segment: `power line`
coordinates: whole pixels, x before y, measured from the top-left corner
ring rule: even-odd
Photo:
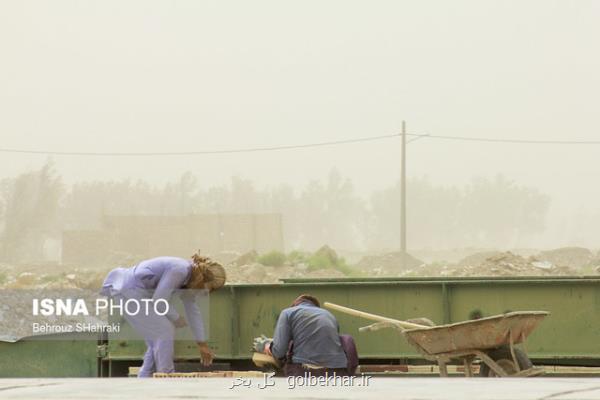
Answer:
[[[406,134],[409,136],[417,136],[427,138],[450,140],[484,142],[505,143],[528,144],[546,144],[569,145],[591,145],[600,144],[600,141],[561,140],[534,140],[508,139],[486,138],[482,138],[459,136],[433,135],[423,134]]]
[[[37,154],[46,155],[69,156],[186,156],[220,154],[249,153],[256,152],[274,151],[329,146],[375,141],[393,138],[401,138],[400,134],[388,135],[333,141],[294,145],[289,145],[265,147],[244,148],[217,150],[184,151],[176,152],[86,152],[78,151],[72,152],[64,151],[19,149],[9,148],[0,148],[1,153]],[[407,144],[423,138],[448,140],[482,142],[524,144],[542,144],[565,145],[595,145],[600,144],[600,141],[562,140],[537,140],[515,139],[482,138],[462,136],[434,135],[428,134],[413,134],[407,133],[405,135],[415,137],[408,141]]]
[[[408,144],[423,138],[431,136],[428,134],[417,135],[415,134],[407,134],[407,136],[416,136],[406,142],[406,144]]]
[[[219,150],[195,151],[171,152],[72,152],[58,151],[0,148],[0,152],[9,153],[34,154],[73,156],[175,156],[198,155],[220,154],[243,153],[270,151],[316,147],[337,145],[373,141],[398,137],[398,134],[362,138],[343,140],[295,145],[274,146],[270,147],[242,148]]]

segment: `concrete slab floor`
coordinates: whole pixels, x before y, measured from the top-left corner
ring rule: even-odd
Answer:
[[[490,400],[520,399],[535,400],[577,400],[600,399],[600,378],[588,378],[479,379],[453,378],[373,378],[367,383],[358,379],[351,386],[335,385],[323,386],[317,382],[310,386],[299,386],[302,382],[291,382],[283,378],[274,378],[266,383],[274,385],[261,389],[265,382],[261,379],[201,378],[175,379],[136,379],[128,378],[18,379],[6,378],[0,380],[0,398],[15,399],[191,399],[315,399],[366,399],[389,400],[405,399],[418,400],[463,400],[467,399]]]

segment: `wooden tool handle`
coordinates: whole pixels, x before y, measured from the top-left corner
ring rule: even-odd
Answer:
[[[333,303],[325,302],[324,306],[333,310],[339,311],[343,313],[375,321],[382,322],[387,322],[398,325],[406,329],[428,328],[428,326],[422,325],[417,324],[409,322],[385,317],[365,312],[342,306]]]

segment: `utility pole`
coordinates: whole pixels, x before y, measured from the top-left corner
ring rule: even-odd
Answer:
[[[402,253],[402,268],[406,268],[406,252],[407,248],[406,243],[406,125],[405,121],[402,121],[402,138],[401,161],[400,193],[401,209],[401,219],[400,223],[401,227],[400,234],[400,249]]]

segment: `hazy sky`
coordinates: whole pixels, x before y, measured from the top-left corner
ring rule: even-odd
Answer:
[[[0,5],[0,147],[38,150],[116,152],[190,151],[297,144],[393,134],[400,131],[401,121],[406,119],[409,132],[489,138],[548,140],[600,140],[600,50],[600,2],[596,1],[255,1],[39,1],[3,0]],[[325,176],[334,165],[364,193],[389,185],[398,178],[400,142],[396,138],[378,142],[277,152],[194,157],[113,158],[53,157],[66,182],[84,179],[141,178],[159,183],[191,170],[208,185],[226,182],[234,173],[263,184],[286,182],[297,184]],[[523,184],[533,185],[554,198],[554,211],[564,216],[582,207],[597,213],[600,200],[600,145],[574,146],[497,144],[422,139],[409,146],[409,176],[429,176],[435,183],[464,184],[474,176],[503,174]],[[6,177],[43,164],[47,156],[0,154],[0,177]]]

